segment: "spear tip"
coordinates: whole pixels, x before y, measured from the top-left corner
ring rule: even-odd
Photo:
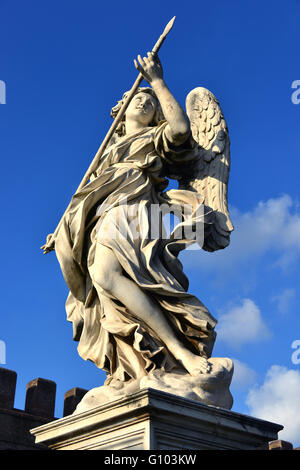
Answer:
[[[172,28],[176,18],[176,16],[174,16],[168,23],[165,28],[163,34],[165,36],[169,33]]]

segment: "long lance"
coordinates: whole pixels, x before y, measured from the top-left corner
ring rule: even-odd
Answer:
[[[105,150],[118,125],[122,119],[132,99],[144,78],[140,72],[127,97],[127,98],[121,107],[108,132],[91,163],[75,193],[76,194],[87,184],[92,174],[97,168],[99,161]],[[45,254],[53,250],[55,238],[62,223],[63,219],[69,208],[71,203],[71,201],[63,215],[54,233],[48,236],[46,244],[41,247]],[[173,26],[175,19],[175,15],[168,23],[152,50],[153,54],[157,54],[162,45]]]

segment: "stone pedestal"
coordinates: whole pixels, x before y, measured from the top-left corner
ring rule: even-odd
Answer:
[[[38,427],[31,430],[36,439],[36,444],[46,444],[50,449],[63,450],[200,450],[204,449],[217,450],[237,450],[268,449],[268,442],[278,439],[278,433],[283,426],[212,406],[205,405],[167,393],[148,388],[127,396],[120,400],[112,401],[84,412],[66,417]]]

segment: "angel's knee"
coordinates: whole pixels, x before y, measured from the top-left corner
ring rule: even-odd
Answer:
[[[113,293],[115,289],[116,284],[119,278],[122,274],[122,269],[120,264],[114,254],[112,250],[103,246],[99,246],[101,247],[97,247],[95,259],[93,265],[90,269],[90,273],[92,278],[93,283],[100,287],[103,290],[109,293]]]

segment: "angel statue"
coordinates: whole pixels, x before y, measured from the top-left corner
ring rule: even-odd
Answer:
[[[69,290],[69,295],[66,303],[67,319],[73,323],[74,340],[78,341],[78,352],[83,359],[91,361],[107,374],[105,384],[88,392],[82,401],[81,410],[86,406],[149,386],[218,406],[231,408],[232,399],[229,389],[232,373],[232,362],[225,358],[211,358],[216,335],[215,330],[216,320],[198,298],[188,292],[188,281],[178,256],[182,250],[195,243],[201,243],[204,250],[211,251],[225,248],[229,243],[232,226],[228,211],[227,190],[230,161],[228,130],[218,102],[211,92],[203,88],[196,88],[187,95],[186,112],[176,100],[165,83],[162,65],[156,53],[148,52],[146,57],[138,56],[134,64],[150,86],[138,88],[88,183],[74,195],[57,233],[44,246],[45,251],[54,248]],[[153,216],[152,207],[177,208],[183,217],[168,236],[164,230],[152,232],[158,218]],[[128,96],[127,91],[111,112],[113,119]],[[170,177],[179,181],[178,189],[167,189]]]

